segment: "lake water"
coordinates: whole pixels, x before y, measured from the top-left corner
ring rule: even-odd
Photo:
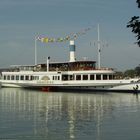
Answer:
[[[1,88],[0,91],[0,140],[51,140],[140,140],[140,95],[136,95],[123,93],[101,93],[85,94],[78,93],[46,92],[34,91],[22,89],[10,88]]]

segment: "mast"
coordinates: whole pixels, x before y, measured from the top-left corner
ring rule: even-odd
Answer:
[[[100,36],[99,23],[98,25],[97,31],[98,35],[98,67],[100,70],[101,66],[101,51],[100,40]]]
[[[35,53],[34,51],[35,55],[34,53],[35,61],[35,65],[37,65],[37,38],[35,36]]]

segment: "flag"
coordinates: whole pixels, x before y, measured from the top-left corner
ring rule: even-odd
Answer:
[[[49,41],[49,38],[45,37],[44,39],[43,37],[43,42],[46,43],[50,42]]]
[[[91,27],[87,27],[89,28],[86,28],[81,31],[76,33],[72,33],[68,35],[67,35],[64,37],[53,38],[51,37],[40,37],[40,36],[36,38],[38,40],[44,43],[52,43],[57,42],[61,43],[71,40],[69,39],[74,39],[74,40],[80,37],[81,36],[86,34],[86,31],[87,33],[90,29],[91,31]]]

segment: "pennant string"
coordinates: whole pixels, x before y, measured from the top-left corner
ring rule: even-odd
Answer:
[[[76,40],[79,36],[85,35],[87,31],[88,32],[90,29],[91,31],[91,27],[87,27],[89,28],[86,28],[83,30],[79,32],[75,33],[71,33],[71,34],[64,37],[53,38],[47,37],[40,37],[40,36],[36,38],[37,40],[42,42],[45,43],[50,43],[59,42],[59,43],[68,41],[72,39]]]

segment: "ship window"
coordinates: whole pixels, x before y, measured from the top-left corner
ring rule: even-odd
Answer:
[[[88,80],[88,75],[83,75],[83,80]]]
[[[81,80],[81,75],[76,75],[76,80]]]
[[[112,80],[113,79],[113,75],[109,75],[109,80]]]
[[[11,80],[14,80],[14,75],[12,75],[11,78]]]
[[[6,80],[6,75],[4,75],[4,80]]]
[[[60,76],[53,76],[53,80],[60,80]]]
[[[62,80],[64,81],[68,80],[68,75],[62,75]]]
[[[33,80],[39,80],[39,76],[35,76],[34,75]],[[45,76],[41,79],[44,80],[50,80],[48,78],[50,77]]]
[[[57,80],[57,76],[55,76],[55,80]]]
[[[7,79],[8,80],[10,80],[10,76],[8,74]]]
[[[74,75],[69,75],[69,80],[74,80]]]
[[[115,75],[112,75],[112,79],[115,79]]]
[[[35,78],[32,76],[31,75],[30,80],[33,80]]]
[[[24,80],[24,76],[22,75],[21,74],[20,80]]]
[[[107,80],[107,75],[103,75],[103,80]]]
[[[29,80],[29,76],[26,75],[25,78],[25,80]]]
[[[58,80],[58,76],[56,76],[56,80]]]
[[[90,80],[94,80],[94,75],[92,75],[94,74],[90,75]]]
[[[96,74],[98,75],[96,75],[96,80],[101,80],[101,75]]]
[[[16,76],[16,80],[19,80],[19,76],[17,74]]]

